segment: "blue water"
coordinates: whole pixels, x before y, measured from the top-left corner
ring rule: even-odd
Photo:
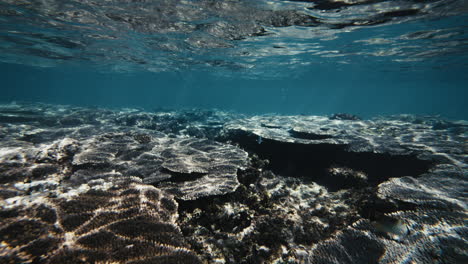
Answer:
[[[0,54],[1,102],[24,101],[106,107],[138,107],[150,110],[164,108],[214,108],[245,113],[308,114],[328,114],[346,112],[366,117],[403,113],[436,115],[456,119],[468,119],[468,64],[467,1],[359,1],[361,5],[328,6],[323,3],[344,3],[339,1],[107,1],[99,5],[90,1],[16,1],[1,0],[0,5]]]

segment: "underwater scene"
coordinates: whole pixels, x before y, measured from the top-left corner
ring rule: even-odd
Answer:
[[[0,0],[0,263],[63,264],[69,263],[190,264],[374,264],[418,263],[468,264],[468,0]]]

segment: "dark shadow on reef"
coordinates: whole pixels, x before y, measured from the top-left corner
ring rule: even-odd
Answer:
[[[390,178],[406,176],[411,175],[416,177],[428,171],[434,162],[427,160],[422,160],[413,155],[400,155],[366,152],[351,152],[346,150],[346,145],[332,144],[306,144],[283,142],[267,139],[262,139],[260,144],[257,136],[243,132],[239,132],[234,136],[229,139],[238,144],[249,153],[253,153],[259,156],[260,158],[269,160],[269,165],[266,167],[279,175],[297,177],[308,179],[326,187],[330,191],[335,191],[355,187],[376,186]],[[359,175],[362,174],[361,180]]]

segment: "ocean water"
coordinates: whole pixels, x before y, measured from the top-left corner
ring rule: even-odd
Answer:
[[[468,114],[466,103],[468,88],[467,62],[466,1],[216,1],[47,1],[1,1],[1,52],[2,102],[24,101],[93,106],[159,108],[216,108],[248,113],[313,114],[352,113],[367,117],[401,113],[439,115],[449,118],[466,119]]]
[[[63,263],[194,264],[255,264],[468,263],[468,102],[468,0],[27,0],[0,0],[0,263]]]

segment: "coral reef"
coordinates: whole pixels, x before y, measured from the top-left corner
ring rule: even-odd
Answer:
[[[339,114],[330,117],[308,116],[246,116],[214,111],[171,111],[149,112],[131,109],[111,110],[37,104],[0,105],[0,262],[5,263],[388,263],[466,263],[468,259],[466,252],[467,185],[466,158],[467,123],[463,121],[449,121],[434,117],[394,116],[363,120],[351,115]]]
[[[188,249],[183,237],[176,223],[177,217],[177,204],[172,197],[152,186],[143,184],[136,178],[122,178],[110,179],[111,185],[105,186],[94,183],[87,191],[67,197],[63,194],[56,197],[47,197],[31,200],[29,204],[19,206],[13,205],[8,209],[2,211],[0,235],[2,241],[0,260],[4,263],[141,263],[201,263],[195,254]]]

